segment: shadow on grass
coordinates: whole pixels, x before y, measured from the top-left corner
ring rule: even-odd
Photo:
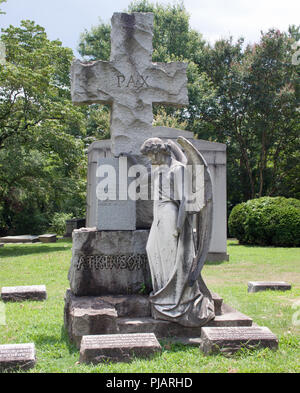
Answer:
[[[61,329],[61,341],[65,342],[68,348],[70,354],[78,353],[79,351],[79,350],[75,345],[75,344],[70,341],[67,331],[63,325]]]
[[[207,261],[206,260],[205,265],[219,265],[224,264],[228,262],[230,262],[225,260],[223,261]]]
[[[7,247],[0,250],[0,257],[13,257],[29,255],[36,254],[45,254],[53,252],[64,251],[65,251],[71,248],[72,244],[70,242],[70,246],[68,245],[59,245],[55,246],[41,245],[19,245]]]
[[[78,350],[75,345],[70,342],[68,335],[64,327],[65,326],[62,326],[60,340],[57,336],[53,335],[49,335],[39,334],[34,336],[33,339],[34,343],[38,346],[47,346],[47,345],[55,347],[55,345],[61,343],[65,343],[67,346],[69,353],[71,354],[79,352],[79,348]]]
[[[250,248],[257,247],[262,247],[264,246],[252,245],[240,243],[233,243],[229,242],[228,245],[228,246],[233,247],[238,246],[242,247],[241,246]]]

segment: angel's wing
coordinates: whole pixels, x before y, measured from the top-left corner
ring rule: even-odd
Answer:
[[[187,158],[183,152],[178,146],[177,144],[172,141],[173,140],[168,139],[167,143],[171,148],[171,150],[176,160],[180,162],[185,165],[187,164]]]
[[[198,150],[186,139],[180,136],[177,140],[184,150],[187,160],[187,166],[192,168],[193,189],[194,199],[189,207],[188,203],[186,207],[190,213],[191,212],[197,213],[196,222],[197,241],[196,242],[196,255],[191,268],[188,281],[191,287],[199,277],[207,256],[209,249],[212,233],[213,209],[213,196],[211,175],[207,164],[204,158]],[[198,174],[202,171],[202,176]],[[196,180],[200,178],[200,182]]]

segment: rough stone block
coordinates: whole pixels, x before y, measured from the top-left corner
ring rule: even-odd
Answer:
[[[148,293],[152,290],[151,279],[151,275],[146,250],[146,246],[149,232],[147,230],[127,231],[97,231],[96,228],[86,228],[73,231],[73,252],[69,276],[70,287],[73,293],[78,296],[92,296],[111,295]]]
[[[221,298],[218,294],[214,293],[211,293],[213,301],[214,301],[215,313],[216,316],[221,315],[222,312],[223,298]]]
[[[55,243],[57,240],[57,235],[55,234],[44,234],[39,236],[39,240],[43,243]]]
[[[149,298],[147,296],[135,295],[116,295],[93,297],[95,296],[87,297],[89,296],[77,297],[68,289],[65,299],[65,327],[68,332],[71,341],[79,347],[82,336],[87,335],[112,334],[154,333],[157,337],[164,338],[168,337],[195,338],[199,338],[201,334],[201,327],[184,327],[173,322],[158,320],[151,317],[151,310]],[[217,294],[212,294],[215,303],[219,309],[221,315],[216,315],[215,319],[209,322],[206,326],[252,326],[252,319],[228,306],[223,304],[222,299]]]
[[[264,348],[267,347],[273,349],[278,349],[278,338],[266,327],[221,327],[202,327],[200,349],[206,354],[222,352],[223,353],[233,353],[243,347],[250,349]]]
[[[69,338],[73,342],[79,347],[83,335],[110,334],[118,333],[118,330],[116,322],[118,315],[114,306],[100,298],[94,297],[77,297],[72,294],[71,291],[67,291],[65,299],[64,321],[65,327],[68,332]]]
[[[150,303],[148,297],[140,295],[117,295],[113,296],[105,296],[101,297],[101,299],[114,306],[116,310],[119,317],[135,317],[139,316],[142,317],[146,317],[151,315],[151,308]]]
[[[35,345],[32,343],[28,344],[14,344],[0,345],[0,372],[7,371],[12,371],[18,369],[27,370],[34,367],[36,363],[36,358]]]
[[[265,281],[260,281],[258,282],[248,282],[248,292],[251,293],[268,290],[281,290],[279,291],[291,290],[291,285],[285,282],[277,281],[279,282]]]
[[[14,302],[29,300],[42,301],[47,299],[47,294],[45,285],[34,285],[30,286],[25,286],[7,287],[3,287],[1,293],[1,299],[4,301],[16,301]]]
[[[154,334],[152,333],[148,333],[144,334],[131,334],[119,335],[121,334],[109,335],[85,336],[82,339],[80,350],[80,363],[88,363],[97,364],[101,362],[110,361],[122,362],[131,360],[135,357],[140,357],[145,358],[161,352],[161,347]]]

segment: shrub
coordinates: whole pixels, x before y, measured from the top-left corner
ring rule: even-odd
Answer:
[[[59,235],[64,235],[66,232],[66,220],[72,219],[73,218],[73,214],[63,213],[55,213],[51,221],[51,231],[52,231]]]
[[[300,246],[300,200],[291,198],[289,199],[282,197],[263,197],[256,199],[250,200],[235,206],[230,215],[228,224],[230,235],[237,238],[241,243],[246,244],[282,246]]]

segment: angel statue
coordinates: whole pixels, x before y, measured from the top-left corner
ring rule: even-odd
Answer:
[[[175,142],[168,140],[165,144],[160,138],[151,138],[145,141],[141,148],[141,153],[148,157],[154,169],[152,173],[154,194],[158,196],[153,203],[153,220],[147,245],[147,253],[151,272],[153,291],[150,295],[152,314],[155,319],[169,320],[188,327],[202,326],[215,317],[212,296],[200,275],[209,249],[212,227],[212,185],[210,173],[206,162],[197,149],[187,140],[183,137],[178,137],[177,142],[184,149],[184,153]],[[164,187],[167,183],[170,187]]]

